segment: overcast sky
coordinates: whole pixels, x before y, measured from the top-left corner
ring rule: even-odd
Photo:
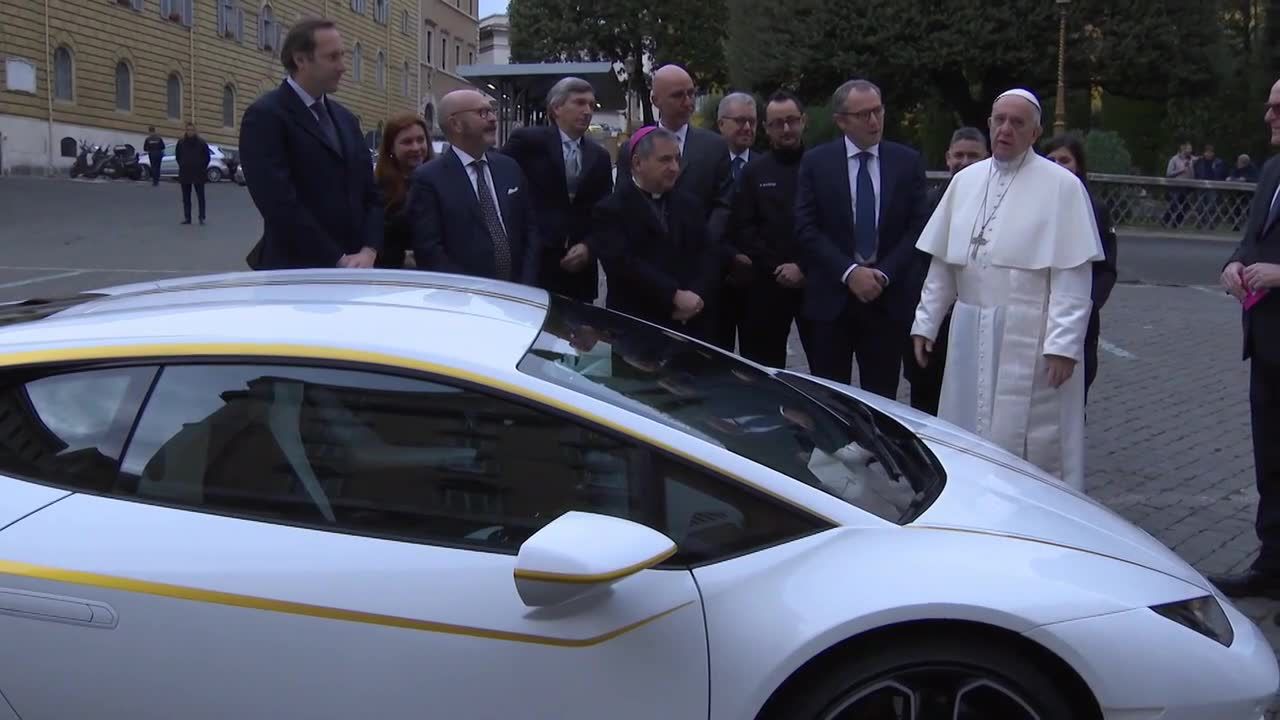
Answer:
[[[488,15],[505,12],[508,4],[508,0],[480,0],[479,5],[479,16],[482,18]]]

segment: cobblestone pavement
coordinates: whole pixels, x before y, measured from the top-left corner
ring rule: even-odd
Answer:
[[[1232,246],[1226,243],[1120,238],[1121,280],[1103,311],[1100,367],[1087,412],[1088,492],[1178,552],[1201,571],[1208,573],[1245,568],[1258,548],[1252,525],[1256,502],[1247,399],[1248,367],[1240,358],[1239,305],[1211,284]],[[209,188],[209,226],[180,227],[179,187],[0,178],[0,301],[182,274],[243,269],[243,257],[262,227],[245,189],[225,183]],[[1259,624],[1275,647],[1280,647],[1280,628],[1272,622],[1280,603],[1246,599],[1236,605]],[[804,359],[794,336],[789,365],[804,369]]]

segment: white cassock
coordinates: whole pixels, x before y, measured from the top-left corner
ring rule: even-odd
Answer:
[[[1078,490],[1084,487],[1084,342],[1091,309],[1091,262],[1105,258],[1087,190],[1074,174],[1032,151],[1007,163],[988,158],[955,174],[916,246],[933,256],[911,333],[934,340],[949,308],[954,303],[938,417],[989,440],[1036,465]],[[1048,382],[1045,354],[1064,356],[1077,361],[1071,378],[1056,390]]]

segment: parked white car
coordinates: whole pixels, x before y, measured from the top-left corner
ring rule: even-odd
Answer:
[[[1258,720],[1280,684],[1275,655],[1257,627],[1176,554],[1117,515],[1011,455],[946,423],[854,388],[756,364],[632,318],[520,285],[422,271],[332,270],[240,273],[142,283],[64,299],[0,306],[0,691],[0,718],[529,718],[565,720],[979,720]]]
[[[209,144],[211,154],[210,163],[206,173],[208,182],[215,183],[233,176],[227,164],[225,155],[219,145]],[[173,144],[169,142],[161,163],[160,178],[176,178],[178,174],[178,168]],[[147,180],[151,178],[151,164],[149,155],[141,152],[138,156],[143,173],[142,179]]]

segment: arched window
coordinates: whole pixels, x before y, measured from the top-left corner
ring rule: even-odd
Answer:
[[[389,21],[389,0],[375,0],[375,21],[381,24],[387,24]]]
[[[401,87],[401,96],[408,97],[410,93],[410,75],[411,71],[409,62],[405,61],[402,66]]]
[[[128,63],[121,59],[115,66],[115,98],[116,110],[130,112],[132,108],[132,72]]]
[[[166,90],[166,96],[167,118],[174,120],[180,120],[182,116],[182,82],[177,73],[172,73],[167,77]]]
[[[363,59],[362,58],[362,48],[361,44],[357,42],[354,46],[352,53],[352,73],[353,81],[359,83],[362,78]]]
[[[375,73],[376,83],[379,89],[385,90],[387,86],[386,81],[386,59],[384,51],[379,51],[377,55]]]
[[[410,14],[407,9],[402,11],[401,22],[401,32],[406,35],[410,34]]]
[[[62,157],[75,158],[78,154],[78,145],[76,140],[71,137],[63,137],[60,142],[60,154]]]
[[[70,50],[64,46],[59,46],[54,53],[54,100],[72,102],[74,98],[74,71],[73,58]]]
[[[234,88],[229,84],[223,87],[222,102],[222,123],[224,127],[231,128],[235,127],[236,94]]]
[[[274,14],[270,5],[264,5],[260,13],[259,34],[259,44],[262,49],[271,50],[275,48],[277,39],[278,26],[274,18]]]

